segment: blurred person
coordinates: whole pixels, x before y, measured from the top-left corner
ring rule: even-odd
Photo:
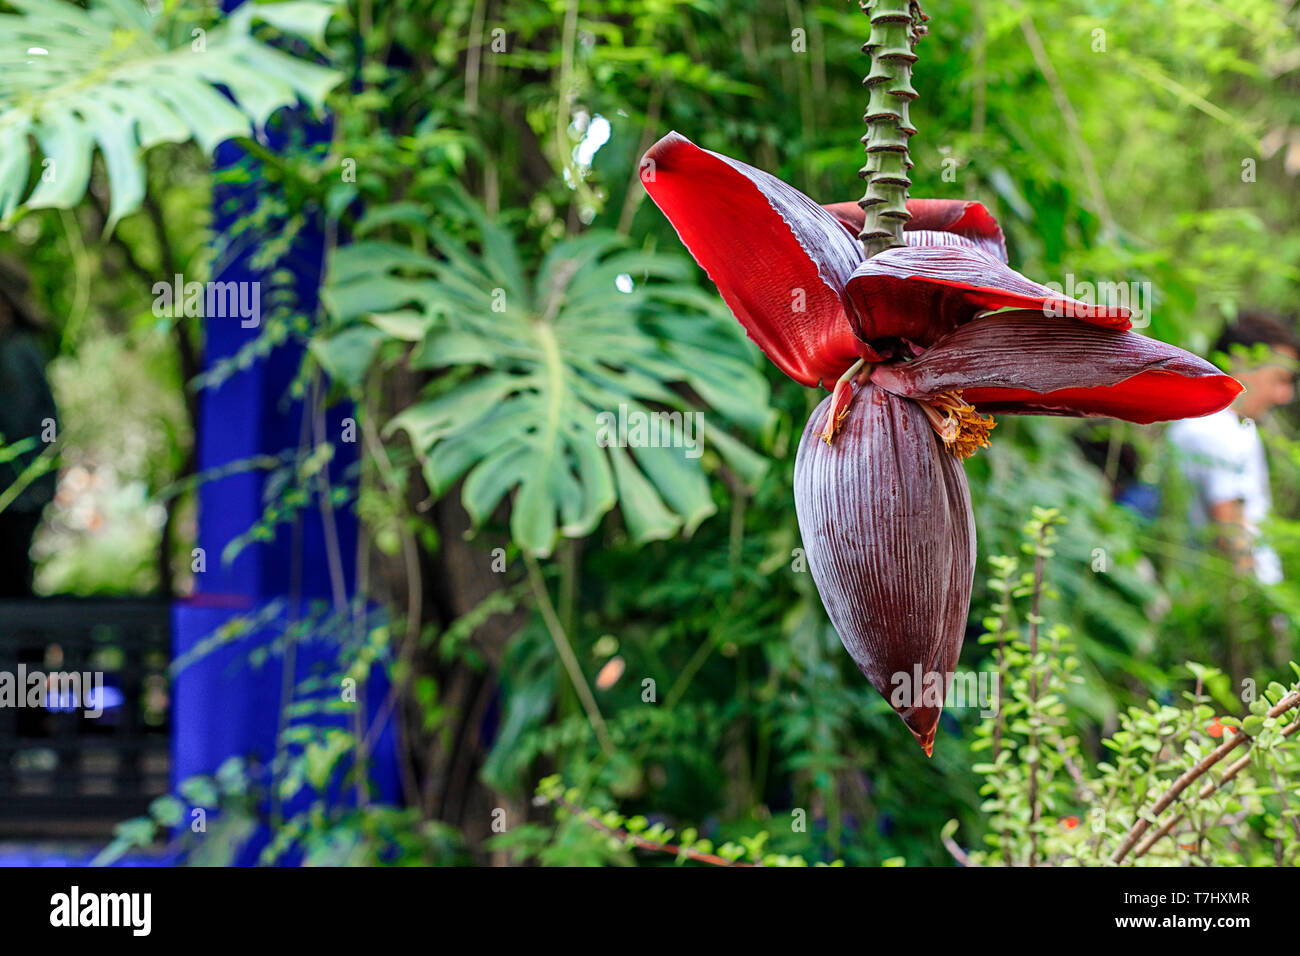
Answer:
[[[1241,573],[1253,573],[1261,584],[1275,584],[1283,580],[1279,556],[1259,539],[1259,527],[1272,510],[1267,462],[1257,426],[1275,408],[1289,403],[1295,398],[1295,374],[1300,365],[1300,341],[1289,322],[1264,310],[1248,310],[1224,328],[1213,349],[1228,356],[1229,371],[1246,389],[1229,408],[1207,416],[1173,422],[1167,433],[1178,454],[1179,465],[1196,492],[1189,516],[1194,527],[1212,524],[1218,531],[1216,543]]]
[[[0,461],[0,495],[4,495],[46,447],[43,437],[47,435],[49,422],[57,422],[57,411],[45,373],[44,358],[36,337],[44,325],[28,299],[29,283],[25,270],[11,259],[0,256],[0,447],[14,445],[26,439],[33,439],[36,446],[9,460]],[[18,493],[0,513],[0,598],[32,597],[33,568],[29,550],[45,506],[53,497],[58,474],[52,465]]]

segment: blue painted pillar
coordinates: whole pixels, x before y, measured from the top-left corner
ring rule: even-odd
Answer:
[[[239,755],[268,763],[275,752],[283,670],[281,654],[271,651],[259,667],[251,659],[280,639],[290,619],[333,602],[325,525],[316,500],[301,511],[297,536],[291,522],[278,527],[272,540],[248,545],[230,565],[222,561],[222,551],[263,517],[268,472],[257,468],[203,482],[198,493],[198,546],[204,550],[207,570],[197,575],[194,596],[177,602],[173,613],[174,654],[186,655],[236,617],[260,618],[277,605],[283,609],[254,630],[183,669],[173,684],[173,785],[195,774],[213,773],[228,756]],[[201,473],[260,455],[278,455],[298,449],[307,409],[288,394],[302,358],[301,345],[284,344],[200,393],[198,467]],[[214,198],[214,226],[220,269],[211,282],[260,283],[262,326],[246,329],[238,316],[205,318],[205,371],[250,345],[262,331],[271,312],[272,273],[292,273],[297,315],[315,314],[323,247],[321,221],[310,219],[286,254],[268,270],[253,263],[265,237],[243,227],[233,243],[235,220],[256,206],[269,184],[257,176],[248,183],[220,185]],[[341,441],[347,409],[334,408],[327,417],[326,435],[336,450],[330,473],[333,488],[354,486],[357,444]],[[378,799],[394,803],[399,792],[391,726],[384,729],[370,762]],[[334,640],[301,641],[296,649],[295,682],[332,665],[339,650]],[[349,501],[333,511],[345,581],[353,587],[357,524]],[[323,138],[327,133],[292,114],[269,135],[269,147],[279,148],[286,128],[297,127],[297,137]],[[370,713],[377,711],[387,688],[377,670],[364,695]],[[218,169],[237,161],[243,154],[229,142],[217,150]],[[312,718],[316,723],[348,726],[345,714],[335,718]]]

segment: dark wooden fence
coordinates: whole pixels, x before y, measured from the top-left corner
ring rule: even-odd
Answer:
[[[79,700],[48,693],[45,707],[0,706],[0,836],[97,834],[109,831],[113,823],[144,812],[152,798],[167,790],[170,699],[166,672],[170,651],[170,603],[138,598],[109,599],[50,598],[30,600],[0,600],[0,677],[37,672],[41,675],[80,673],[102,674],[102,696]],[[85,710],[104,707],[99,717],[86,716]],[[27,686],[14,689],[25,696]]]

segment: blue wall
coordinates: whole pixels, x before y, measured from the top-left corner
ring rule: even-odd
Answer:
[[[283,659],[272,653],[260,667],[249,662],[249,653],[275,640],[294,613],[307,614],[313,604],[332,601],[325,529],[317,501],[302,511],[298,545],[291,522],[280,527],[273,540],[250,545],[228,566],[220,558],[225,547],[262,518],[266,470],[253,470],[204,482],[198,494],[198,545],[205,551],[206,571],[195,575],[196,589],[192,598],[177,602],[173,614],[174,653],[184,655],[237,615],[255,615],[277,602],[284,610],[262,628],[204,657],[178,674],[173,687],[173,784],[193,775],[211,773],[232,754],[268,761],[275,751]],[[301,344],[283,344],[245,369],[200,392],[198,466],[201,473],[258,455],[275,455],[298,448],[304,413],[303,402],[290,400],[289,389],[302,361]],[[237,256],[227,257],[229,234],[240,215],[256,204],[267,180],[255,176],[249,183],[220,185],[214,198],[214,226],[220,266],[212,281],[262,282],[262,327],[243,329],[239,317],[206,318],[204,370],[235,354],[259,335],[269,316],[267,271],[255,267],[256,233],[241,229]],[[324,236],[318,219],[310,222],[275,268],[293,273],[299,315],[315,314]],[[334,407],[327,416],[326,433],[336,449],[330,473],[335,488],[348,484],[358,445],[340,440],[348,407]],[[372,774],[381,800],[395,802],[399,793],[391,726],[386,728],[372,757]],[[334,512],[345,581],[354,583],[358,525],[347,503]],[[325,640],[297,646],[295,681],[333,662],[338,647]],[[376,670],[364,697],[373,715],[386,693],[384,677]],[[218,169],[239,159],[240,152],[229,142],[217,152]],[[327,136],[328,130],[307,127],[291,116],[309,135]],[[316,722],[343,725],[343,718]],[[267,145],[278,146],[273,133]]]

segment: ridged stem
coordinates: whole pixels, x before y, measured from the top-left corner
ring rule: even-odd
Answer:
[[[863,82],[870,96],[864,117],[868,132],[862,139],[868,157],[858,176],[867,181],[866,192],[859,201],[866,218],[859,236],[868,257],[888,249],[904,245],[903,229],[910,216],[906,207],[911,168],[908,141],[916,131],[908,116],[909,103],[918,96],[911,83],[916,41],[926,32],[924,21],[928,19],[916,0],[862,0],[861,5],[871,24],[870,38],[862,48],[871,58],[871,70]]]

